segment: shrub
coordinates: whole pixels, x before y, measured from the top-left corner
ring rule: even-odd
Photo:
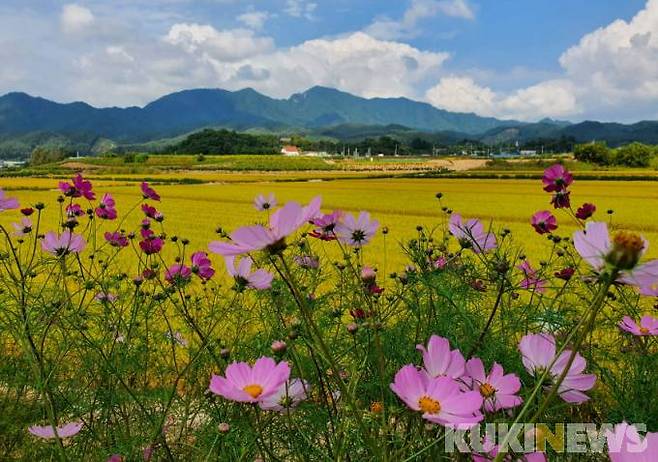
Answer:
[[[618,148],[614,152],[612,158],[613,164],[631,167],[646,167],[650,166],[652,160],[656,154],[655,148],[645,144],[634,142]]]
[[[610,162],[610,151],[605,142],[592,142],[594,143],[581,144],[574,146],[574,156],[578,161],[587,162],[599,165],[608,165]]]

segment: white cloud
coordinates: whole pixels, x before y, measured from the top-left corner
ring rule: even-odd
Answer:
[[[268,20],[270,15],[267,11],[257,11],[249,11],[238,16],[236,19],[249,28],[258,30],[262,28],[267,20]]]
[[[394,20],[387,18],[381,18],[376,20],[366,28],[366,32],[378,38],[389,39],[410,38],[420,34],[420,23],[424,20],[434,17],[440,14],[448,16],[471,20],[475,18],[473,10],[466,0],[412,0],[410,6],[399,20]]]
[[[94,23],[95,18],[92,12],[88,8],[75,4],[67,4],[63,6],[60,16],[60,23],[64,32],[69,33],[73,33],[81,31],[85,29],[89,26]]]
[[[305,18],[310,20],[314,19],[313,14],[317,8],[318,4],[314,2],[310,2],[306,0],[286,0],[286,5],[284,9],[284,12],[293,17],[300,18]]]
[[[275,46],[272,38],[256,36],[253,31],[246,29],[235,29],[218,31],[213,27],[208,25],[181,23],[173,25],[164,39],[168,43],[179,47],[191,54],[197,53],[204,59],[212,59],[224,61],[235,61],[271,50]]]
[[[472,78],[463,76],[449,76],[441,79],[438,84],[428,90],[426,94],[426,99],[434,105],[451,111],[462,112],[474,112],[481,115],[524,120],[534,120],[546,117],[565,117],[578,113],[580,109],[575,97],[573,85],[567,80],[550,80],[525,88],[506,93],[502,92],[496,93],[490,88],[478,85]]]

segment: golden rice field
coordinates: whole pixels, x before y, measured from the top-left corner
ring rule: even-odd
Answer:
[[[445,205],[467,217],[478,217],[498,228],[506,227],[512,230],[518,241],[523,242],[528,252],[539,252],[548,243],[529,226],[530,215],[540,209],[550,209],[550,196],[542,190],[539,180],[468,179],[405,179],[401,178],[369,179],[336,179],[332,181],[270,181],[282,177],[244,173],[222,173],[222,179],[205,184],[154,184],[164,201],[157,206],[166,215],[165,228],[168,234],[190,238],[193,249],[204,248],[208,242],[217,238],[214,230],[219,226],[229,231],[241,225],[264,219],[251,204],[256,194],[274,192],[280,203],[290,200],[306,202],[316,195],[323,196],[323,210],[339,209],[349,212],[368,211],[391,231],[387,237],[379,235],[365,251],[365,258],[385,271],[393,271],[403,261],[397,243],[412,236],[417,225],[430,227],[443,225],[445,216],[439,206]],[[658,256],[658,183],[642,181],[577,181],[572,188],[572,200],[575,206],[586,201],[596,203],[598,210],[595,219],[612,220],[614,226],[640,231],[653,245],[648,254]],[[45,227],[55,229],[58,220],[56,178],[1,178],[0,186],[19,198],[22,205],[45,202],[50,210],[45,216]],[[107,192],[114,194],[120,215],[140,199],[137,177],[117,180],[106,180],[97,177],[94,181],[97,195]],[[573,228],[565,215],[556,212],[561,228],[558,233],[563,235],[572,234]],[[131,230],[136,227],[141,214],[137,211],[124,227]],[[14,213],[2,213],[0,223],[6,224],[19,215]],[[435,197],[437,191],[445,194],[441,205]],[[615,211],[610,217],[606,212],[609,208]]]

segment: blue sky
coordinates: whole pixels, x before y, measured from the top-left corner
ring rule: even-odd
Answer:
[[[95,105],[142,105],[168,92],[194,87],[253,88],[274,97],[284,98],[317,84],[333,87],[363,96],[404,96],[450,110],[526,120],[549,117],[573,120],[591,119],[629,121],[658,117],[658,0],[396,0],[80,0],[75,2],[50,0],[4,0],[0,6],[0,93],[19,90],[60,101],[83,100]]]

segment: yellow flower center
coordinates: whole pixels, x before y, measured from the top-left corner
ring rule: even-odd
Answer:
[[[648,335],[649,333],[649,329],[645,327],[640,327],[639,330],[642,335]]]
[[[613,243],[617,246],[626,250],[635,252],[639,252],[643,250],[645,244],[643,240],[640,235],[631,232],[625,231],[618,231],[613,237]]]
[[[255,399],[259,397],[262,393],[263,389],[260,385],[256,384],[252,384],[244,387],[243,390],[253,398]]]
[[[439,402],[427,396],[422,396],[418,401],[419,409],[425,413],[432,414],[437,414],[441,411],[441,406]]]
[[[378,401],[375,401],[371,403],[370,409],[372,413],[378,414],[382,412],[383,410],[383,403]]]
[[[488,383],[483,383],[479,388],[479,390],[481,394],[484,398],[488,398],[492,397],[495,393],[496,391],[494,387]]]

